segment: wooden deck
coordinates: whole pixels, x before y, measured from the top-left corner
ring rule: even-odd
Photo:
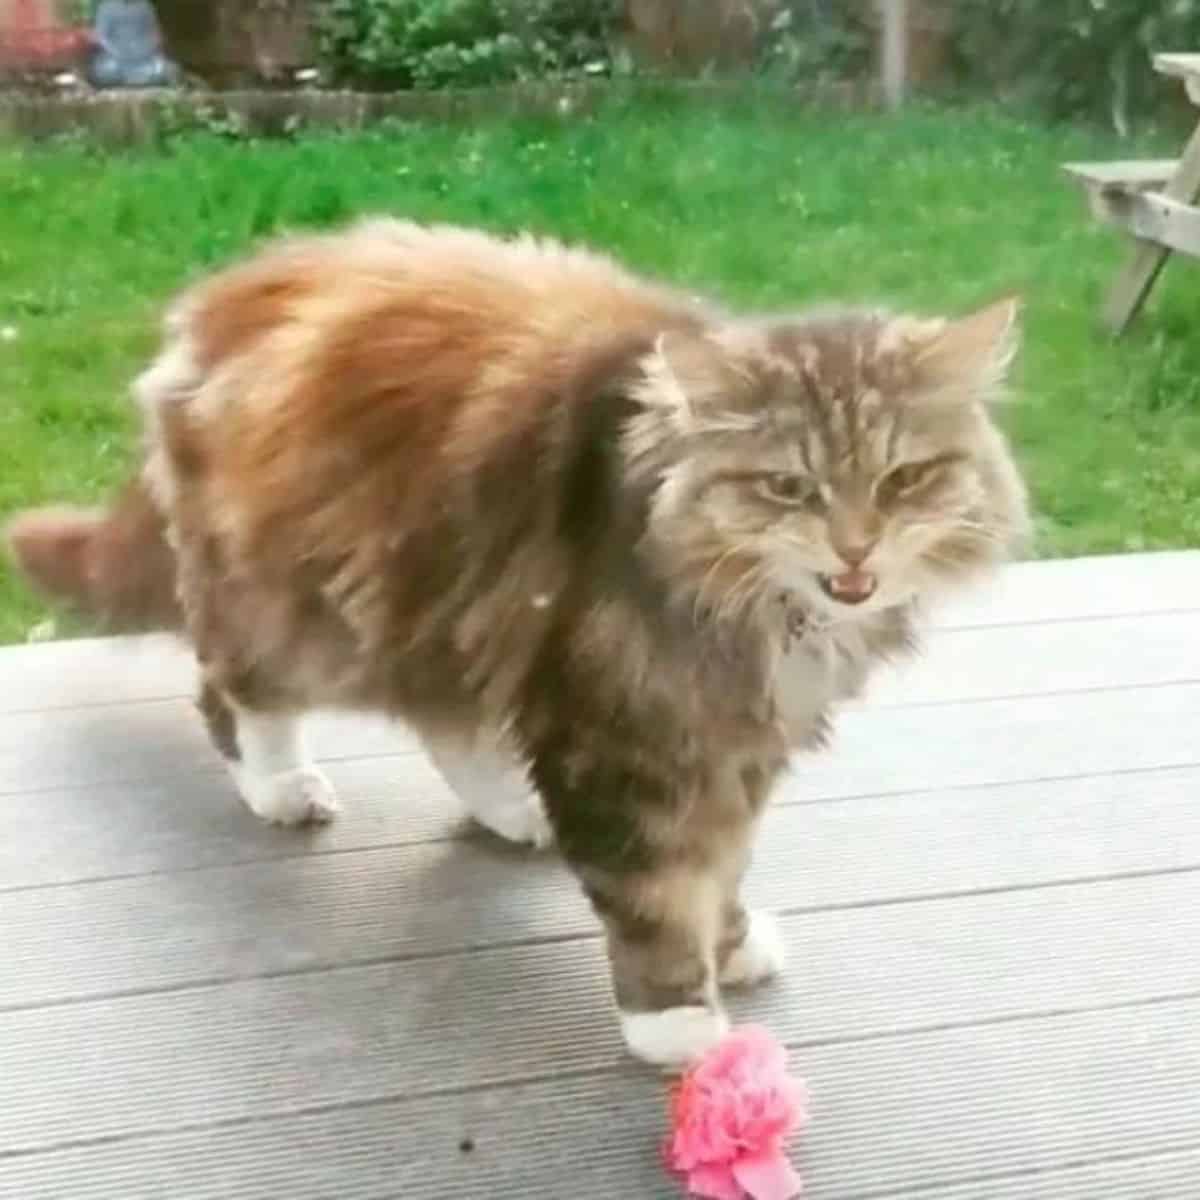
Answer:
[[[337,717],[316,721],[315,738],[347,805],[330,830],[298,834],[260,827],[236,800],[191,711],[189,663],[153,640],[134,648],[93,641],[0,650],[0,1197],[10,1200],[413,1200],[467,1197],[562,1200],[663,1200],[680,1194],[658,1164],[665,1086],[622,1054],[594,922],[554,857],[519,854],[465,832],[435,775],[400,732]],[[1200,553],[1028,565],[1012,569],[992,592],[945,613],[923,662],[885,680],[843,722],[835,751],[800,763],[767,821],[750,890],[758,903],[780,910],[793,957],[787,978],[735,1006],[737,1018],[764,1020],[787,1041],[814,1094],[813,1125],[795,1154],[811,1200],[1195,1200],[1200,1176]]]

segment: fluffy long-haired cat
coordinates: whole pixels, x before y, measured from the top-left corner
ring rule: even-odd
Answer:
[[[15,558],[36,586],[123,629],[178,629],[194,645],[202,676],[199,708],[248,805],[263,818],[288,824],[329,818],[337,805],[329,782],[303,750],[299,720],[314,705],[382,710],[410,722],[473,816],[507,838],[541,843],[553,836],[606,927],[616,1000],[627,1045],[642,1059],[675,1065],[697,1056],[726,1031],[719,988],[765,980],[781,963],[769,920],[746,913],[738,894],[757,819],[790,751],[822,742],[833,703],[858,689],[873,664],[912,645],[917,605],[1000,561],[1027,524],[1023,486],[989,411],[1014,350],[1015,304],[1006,301],[960,319],[923,319],[864,309],[744,320],[636,278],[605,258],[546,242],[376,220],[337,234],[284,241],[194,287],[170,312],[164,350],[137,386],[147,419],[145,468],[107,513],[53,508],[19,515],[8,532]]]

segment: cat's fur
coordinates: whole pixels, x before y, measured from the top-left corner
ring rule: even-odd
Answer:
[[[743,320],[633,277],[605,258],[545,242],[375,220],[339,234],[284,241],[193,288],[170,313],[164,351],[138,385],[148,427],[145,469],[109,514],[50,509],[21,515],[9,529],[14,555],[37,584],[122,628],[178,628],[192,641],[202,670],[201,709],[250,806],[267,820],[326,819],[336,804],[328,781],[304,754],[296,720],[316,704],[385,710],[413,724],[474,814],[509,837],[541,842],[552,832],[607,928],[615,991],[630,1048],[651,1061],[684,1062],[724,1032],[718,985],[759,981],[779,965],[768,923],[749,921],[737,894],[758,815],[791,750],[821,744],[834,702],[858,689],[873,663],[911,646],[917,603],[995,564],[1025,527],[1024,490],[988,409],[1014,351],[1014,305],[1008,301],[954,322],[860,310]]]

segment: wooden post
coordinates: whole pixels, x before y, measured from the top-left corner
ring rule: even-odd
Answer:
[[[889,108],[898,109],[905,100],[908,82],[909,34],[909,0],[879,0],[882,20],[881,75],[882,90]]]

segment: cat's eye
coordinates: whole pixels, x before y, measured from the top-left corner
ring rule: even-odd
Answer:
[[[938,459],[906,463],[891,470],[881,481],[882,489],[894,496],[901,496],[911,491],[927,480],[939,463]]]
[[[763,475],[757,482],[760,492],[768,498],[777,502],[790,505],[798,505],[806,503],[817,493],[811,481],[802,475],[784,472]]]

